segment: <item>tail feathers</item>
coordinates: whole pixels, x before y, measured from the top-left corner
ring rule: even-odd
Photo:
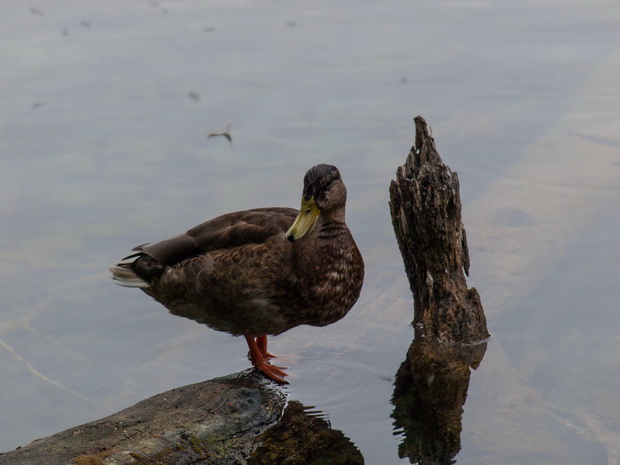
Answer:
[[[131,267],[131,263],[120,263],[108,269],[113,274],[113,279],[116,284],[126,287],[139,288],[145,288],[150,287],[150,284],[139,277],[135,273]]]

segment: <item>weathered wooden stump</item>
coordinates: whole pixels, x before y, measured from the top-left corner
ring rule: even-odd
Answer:
[[[415,143],[407,157],[406,163],[398,168],[396,179],[390,184],[390,206],[393,224],[414,298],[414,322],[417,336],[434,338],[442,342],[472,343],[481,341],[489,337],[485,317],[479,295],[475,288],[467,288],[465,274],[469,273],[469,257],[465,230],[461,218],[461,206],[458,175],[443,163],[423,118],[419,116],[414,119],[415,125]]]
[[[486,348],[485,340],[489,335],[479,295],[475,288],[468,289],[465,276],[469,271],[470,264],[465,230],[461,217],[461,206],[458,175],[443,163],[423,118],[419,116],[415,118],[415,144],[411,149],[404,166],[398,167],[396,180],[390,184],[390,205],[394,229],[414,297],[414,316],[415,338],[396,376],[393,399],[395,426],[402,431],[402,440],[398,450],[400,458],[408,457],[411,463],[442,465],[452,464],[461,447],[460,442],[462,415],[472,369],[476,369],[482,361]]]

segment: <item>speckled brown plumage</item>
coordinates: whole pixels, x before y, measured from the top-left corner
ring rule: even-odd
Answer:
[[[115,280],[121,285],[138,287],[168,308],[173,314],[193,319],[220,331],[246,336],[251,353],[258,351],[251,343],[258,337],[259,353],[268,358],[265,335],[276,335],[302,324],[325,326],[344,317],[359,297],[364,275],[364,266],[362,257],[345,222],[346,189],[336,168],[329,165],[316,165],[305,175],[301,211],[288,208],[264,208],[227,214],[198,225],[185,233],[164,241],[136,247],[129,260],[110,268]],[[285,373],[278,368],[273,376],[269,372],[272,368],[262,366],[253,359],[254,364],[272,378],[281,381]]]

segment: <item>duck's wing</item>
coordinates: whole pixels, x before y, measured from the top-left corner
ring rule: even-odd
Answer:
[[[146,254],[154,259],[162,265],[174,265],[188,258],[215,250],[235,247],[247,244],[259,244],[264,242],[269,238],[280,233],[284,234],[294,221],[298,211],[291,208],[275,208],[263,208],[229,213],[205,222],[192,228],[187,232],[159,242],[141,245],[134,248],[136,255]]]

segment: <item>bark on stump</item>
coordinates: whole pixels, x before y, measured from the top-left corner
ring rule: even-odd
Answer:
[[[489,337],[485,317],[479,295],[475,288],[467,288],[465,274],[469,273],[469,257],[465,230],[461,218],[461,206],[458,175],[443,163],[423,118],[419,115],[415,119],[415,143],[407,157],[406,163],[398,168],[396,178],[390,184],[390,207],[394,229],[414,297],[414,320],[416,336],[433,338],[442,342],[476,343]]]

